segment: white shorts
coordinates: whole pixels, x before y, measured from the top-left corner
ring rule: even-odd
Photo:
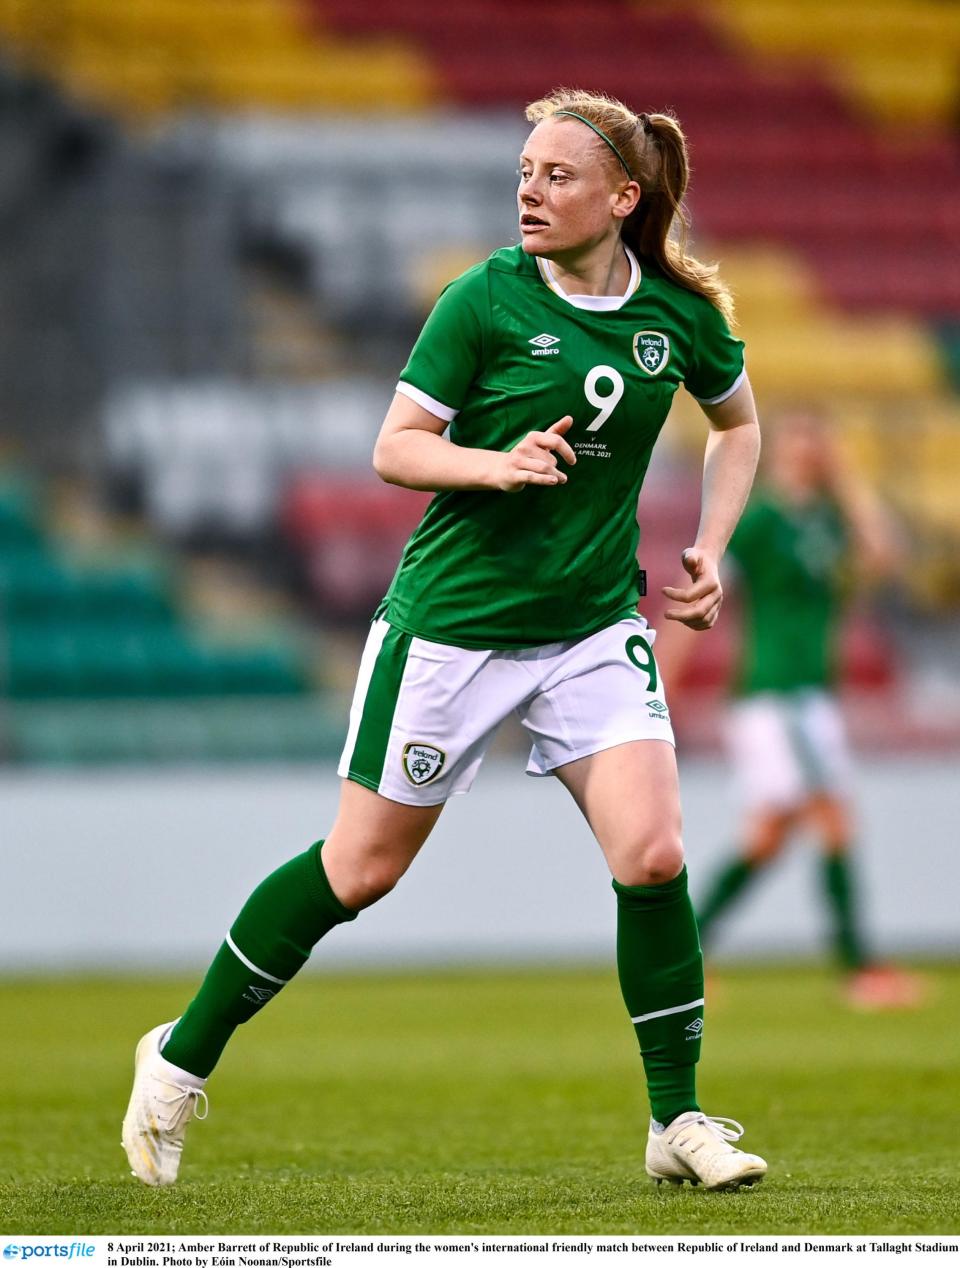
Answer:
[[[741,797],[748,808],[793,809],[815,793],[845,794],[850,779],[851,759],[842,717],[835,697],[820,688],[787,693],[767,692],[736,702],[730,709],[727,725],[727,740]]]
[[[534,740],[526,772],[540,777],[573,760],[636,739],[662,739],[674,744],[670,717],[652,650],[655,634],[640,616],[626,618],[584,639],[519,650],[474,650],[436,643],[407,634],[380,618],[373,623],[361,662],[346,742],[337,773],[396,801],[413,805],[439,805],[452,795],[468,791],[499,724],[513,711]]]

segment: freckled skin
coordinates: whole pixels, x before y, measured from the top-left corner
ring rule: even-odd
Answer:
[[[629,182],[614,156],[609,153],[602,140],[575,119],[545,119],[531,131],[520,160],[520,180],[517,197],[523,250],[533,256],[548,256],[562,265],[570,257],[584,257],[603,245],[616,246],[624,217],[635,207],[640,191],[635,182]],[[546,221],[548,227],[525,231],[521,219],[526,212]]]

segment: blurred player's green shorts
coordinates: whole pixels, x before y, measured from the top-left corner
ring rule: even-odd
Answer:
[[[815,793],[845,795],[850,781],[851,759],[842,716],[836,698],[825,690],[813,688],[786,692],[763,692],[736,702],[729,711],[726,737],[740,796],[746,808],[792,809]]]
[[[435,643],[403,632],[382,619],[374,620],[362,658],[339,774],[396,801],[413,805],[435,805],[469,790],[498,725],[513,711],[533,739],[527,772],[540,777],[573,760],[633,740],[656,739],[674,743],[669,713],[652,650],[655,634],[640,616],[625,618],[583,639],[518,650],[476,650]]]

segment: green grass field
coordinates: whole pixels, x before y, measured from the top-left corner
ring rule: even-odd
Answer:
[[[153,980],[14,980],[0,984],[4,1039],[0,1056],[0,1230],[5,1233],[450,1234],[958,1233],[960,966],[927,970],[932,1000],[916,1014],[853,1015],[838,1002],[833,978],[809,969],[729,970],[718,980],[705,1034],[701,1089],[705,1110],[738,1118],[749,1128],[744,1144],[766,1156],[770,1177],[758,1189],[731,1195],[653,1187],[642,1172],[646,1114],[639,1061],[612,971],[505,971],[304,978],[238,1034],[210,1086],[210,1119],[191,1125],[180,1183],[171,1190],[147,1190],[129,1176],[118,1140],[138,1034],[181,1009],[191,983]]]

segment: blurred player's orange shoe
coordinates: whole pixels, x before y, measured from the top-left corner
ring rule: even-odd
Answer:
[[[889,966],[871,965],[856,971],[848,978],[845,989],[845,996],[849,1006],[862,1011],[878,1011],[916,1008],[924,1002],[925,988],[921,978]]]

